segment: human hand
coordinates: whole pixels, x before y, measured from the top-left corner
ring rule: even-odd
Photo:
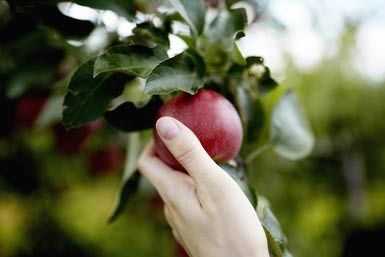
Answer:
[[[142,154],[138,162],[139,170],[155,187],[158,191],[165,204],[164,209],[165,216],[172,229],[173,235],[192,257],[269,257],[266,237],[255,210],[236,182],[212,160],[206,152],[193,132],[180,122],[170,117],[162,117],[157,121],[156,128],[163,142],[188,173],[177,171],[172,169],[161,161],[155,154],[154,145],[151,141]]]

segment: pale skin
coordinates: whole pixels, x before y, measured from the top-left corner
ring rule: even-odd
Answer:
[[[167,221],[172,228],[172,232],[177,241],[184,247],[191,257],[268,257],[269,255],[265,234],[255,210],[235,181],[212,160],[206,152],[193,132],[180,122],[170,117],[161,117],[156,124],[156,129],[165,145],[185,169],[187,173],[180,172],[172,169],[156,157],[153,142],[149,143],[143,152],[138,162],[139,170],[156,188],[164,202],[164,213]]]

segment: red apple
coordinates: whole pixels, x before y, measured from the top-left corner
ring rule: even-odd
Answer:
[[[241,146],[243,135],[241,120],[235,108],[227,99],[217,92],[208,89],[204,89],[193,95],[183,93],[173,98],[164,104],[158,112],[157,119],[164,116],[170,116],[175,118],[184,124],[192,130],[198,138],[206,151],[216,162],[223,163],[227,162],[237,155]],[[154,128],[155,147],[157,155],[167,164],[171,167],[178,170],[184,170],[183,168],[168,150],[161,140]]]
[[[79,128],[67,130],[61,123],[55,124],[53,128],[55,145],[55,150],[61,154],[70,155],[78,153],[80,151],[86,140],[92,133],[100,128],[101,124],[99,120],[96,120],[85,125]]]
[[[46,102],[47,98],[45,95],[29,94],[23,96],[17,101],[16,108],[15,113],[16,111],[16,120],[17,124],[18,124],[25,127],[32,128],[39,114],[42,110]]]
[[[88,163],[90,171],[94,174],[103,174],[112,173],[110,172],[116,171],[122,168],[123,164],[124,155],[122,149],[119,147],[113,146],[109,146],[105,148],[105,149],[97,151],[90,156],[88,160]]]

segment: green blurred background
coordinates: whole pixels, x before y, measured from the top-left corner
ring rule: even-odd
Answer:
[[[0,124],[0,256],[8,257],[35,256],[77,257],[90,256],[181,256],[162,215],[162,206],[155,192],[146,182],[142,183],[140,192],[129,203],[126,213],[111,225],[106,225],[117,192],[124,159],[125,135],[116,131],[99,121],[75,132],[65,132],[60,126],[60,104],[68,77],[77,65],[118,38],[128,36],[132,25],[126,19],[108,11],[97,11],[75,5],[61,4],[60,8],[40,9],[33,15],[25,14],[23,8],[17,11],[23,15],[13,16],[6,1],[0,1],[0,104],[2,117]],[[385,4],[381,1],[261,1],[261,11],[240,44],[242,52],[264,56],[274,75],[284,88],[296,88],[311,123],[316,139],[316,145],[310,157],[297,162],[286,161],[270,151],[266,151],[254,160],[251,179],[263,201],[275,212],[289,240],[289,247],[294,256],[305,257],[369,256],[385,241],[385,103]],[[48,88],[51,95],[36,118],[28,104],[47,97]],[[177,52],[184,47],[178,40],[172,39],[172,51]],[[68,14],[66,22],[56,22],[55,17],[63,16]],[[14,91],[6,91],[9,84],[13,84]],[[140,1],[143,9],[147,1]]]

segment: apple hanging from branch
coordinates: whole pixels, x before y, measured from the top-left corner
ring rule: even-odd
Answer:
[[[242,144],[243,132],[241,120],[234,106],[222,95],[214,91],[207,89],[203,89],[193,96],[187,93],[182,93],[168,101],[161,107],[157,115],[157,119],[164,116],[170,116],[179,120],[194,132],[209,155],[218,163],[226,163],[235,157],[238,153]],[[155,129],[154,128],[155,147],[157,155],[167,164],[177,170],[185,170],[183,168],[164,145]]]

